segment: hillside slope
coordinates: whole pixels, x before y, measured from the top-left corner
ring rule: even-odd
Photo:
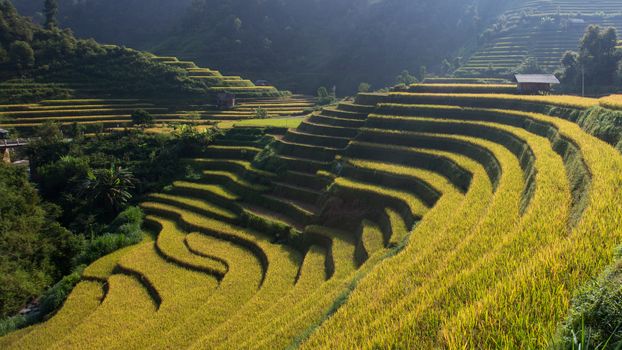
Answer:
[[[0,338],[0,347],[11,349],[237,348],[250,349],[318,348],[335,349],[420,348],[545,348],[568,313],[573,294],[614,260],[614,249],[622,240],[622,165],[620,128],[597,129],[590,124],[616,112],[599,107],[621,108],[617,98],[601,100],[563,96],[525,96],[502,94],[504,87],[489,87],[490,93],[471,94],[458,85],[445,94],[435,85],[436,93],[410,91],[363,95],[313,114],[297,128],[275,136],[258,129],[233,129],[208,148],[204,157],[186,160],[198,176],[176,180],[166,191],[148,196],[142,204],[156,240],[108,256],[88,267],[81,282],[57,315],[45,323]],[[83,309],[75,306],[89,300],[102,300]],[[413,86],[412,90],[425,91],[426,86]]]
[[[246,76],[253,80],[266,79],[282,88],[302,93],[314,93],[321,84],[330,88],[335,84],[340,95],[354,93],[360,82],[367,81],[377,88],[393,84],[395,78],[404,68],[416,73],[421,65],[427,65],[431,71],[439,69],[443,57],[450,57],[463,43],[479,33],[490,18],[494,18],[506,1],[492,0],[423,0],[414,2],[409,0],[344,0],[290,1],[272,0],[262,1],[230,0],[169,1],[163,6],[164,0],[158,0],[154,6],[152,0],[90,0],[84,1],[60,0],[60,26],[68,26],[81,36],[92,37],[101,42],[130,46],[168,56],[176,56],[184,60],[191,60],[208,67],[217,67],[227,74]],[[36,13],[40,7],[34,0],[16,0],[29,15],[40,18]],[[150,35],[145,28],[152,28],[158,26]]]
[[[590,24],[615,27],[620,33],[622,29],[622,2],[602,0],[587,1],[577,0],[530,0],[528,1],[517,1],[500,17],[495,25],[483,33],[480,41],[480,45],[455,74],[462,76],[490,76],[494,74],[505,75],[529,57],[536,58],[539,65],[547,71],[552,72],[559,67],[562,56],[567,50],[577,50],[579,41]]]
[[[102,45],[91,39],[85,40],[76,38],[70,30],[62,30],[56,27],[44,28],[20,15],[9,0],[0,0],[0,82],[0,98],[1,102],[18,103],[37,101],[41,99],[79,97],[108,98],[114,97],[137,98],[151,97],[166,98],[213,98],[217,92],[230,91],[246,97],[277,96],[279,91],[269,85],[260,87],[238,76],[224,76],[217,71],[198,67],[192,62],[183,62],[174,57],[159,57],[152,54],[114,45]]]

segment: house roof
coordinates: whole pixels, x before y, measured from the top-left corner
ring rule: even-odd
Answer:
[[[531,83],[552,84],[560,84],[560,81],[552,74],[516,74],[515,77],[517,83]]]

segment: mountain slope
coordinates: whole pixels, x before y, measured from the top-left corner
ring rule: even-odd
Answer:
[[[580,39],[589,25],[593,24],[616,27],[618,32],[622,31],[622,2],[602,0],[589,1],[571,0],[555,0],[551,1],[537,0],[517,2],[506,11],[491,28],[485,31],[480,38],[480,45],[473,54],[456,73],[461,76],[489,76],[493,74],[506,74],[529,57],[533,57],[537,59],[539,65],[547,71],[552,72],[559,67],[562,55],[569,50],[576,50]]]
[[[176,56],[184,60],[192,60],[207,67],[217,67],[228,74],[246,76],[254,80],[266,79],[286,89],[301,92],[314,92],[320,84],[330,87],[336,85],[339,94],[353,92],[361,81],[366,81],[377,87],[393,84],[395,76],[405,69],[416,73],[423,64],[432,71],[439,70],[443,57],[451,57],[467,41],[482,31],[485,23],[496,16],[507,1],[475,0],[415,0],[346,0],[290,1],[271,0],[250,2],[245,0],[160,1],[134,0],[128,2],[116,0],[89,0],[76,3],[66,0],[60,2],[61,26],[69,26],[81,36],[92,36],[100,41],[128,45],[167,56]],[[23,5],[28,14],[36,17],[37,5]],[[151,17],[151,22],[141,12],[139,3]],[[20,0],[16,3],[28,4],[31,0]],[[144,33],[155,26],[152,34]],[[124,36],[117,34],[125,28]]]

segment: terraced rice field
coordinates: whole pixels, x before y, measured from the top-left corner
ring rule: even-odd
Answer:
[[[272,86],[256,86],[252,81],[244,79],[239,76],[228,76],[224,75],[218,71],[207,68],[198,67],[193,61],[180,61],[177,57],[167,56],[155,56],[154,54],[153,59],[165,64],[183,69],[187,71],[190,78],[200,80],[205,82],[210,86],[209,90],[216,93],[221,92],[228,92],[237,94],[237,95],[250,97],[255,96],[277,96],[278,92],[276,88]]]
[[[317,112],[283,135],[269,136],[255,129],[233,128],[212,146],[204,158],[186,160],[202,177],[197,180],[179,179],[167,193],[152,194],[141,206],[148,214],[148,225],[158,238],[104,258],[91,266],[60,312],[47,322],[0,339],[1,349],[125,349],[130,348],[307,349],[544,348],[567,313],[573,293],[612,261],[614,248],[622,242],[622,156],[611,145],[587,133],[570,120],[541,113],[538,106],[557,105],[580,110],[599,103],[568,97],[537,97],[485,94],[436,94],[405,92],[380,94],[359,94],[356,99]],[[273,149],[272,160],[280,169],[263,168],[253,159],[267,148]]]
[[[168,124],[181,123],[200,125],[210,125],[225,121],[233,123],[256,118],[256,109],[263,108],[271,118],[282,117],[300,116],[315,105],[313,99],[305,96],[294,96],[290,98],[278,99],[265,98],[261,99],[242,99],[236,108],[229,110],[218,110],[215,106],[207,104],[199,104],[195,101],[181,102],[152,101],[133,99],[81,99],[59,100],[44,100],[37,104],[10,104],[0,105],[0,128],[15,128],[19,130],[30,130],[48,121],[55,121],[63,125],[69,125],[75,123],[86,125],[102,123],[105,128],[127,127],[131,125],[131,114],[138,109],[144,109],[154,116],[155,123],[164,126]]]
[[[589,1],[573,0],[556,0],[552,1],[538,0],[518,2],[507,11],[504,15],[507,20],[505,29],[491,38],[483,47],[479,48],[455,74],[462,76],[478,76],[489,74],[490,68],[499,72],[507,72],[518,66],[528,57],[533,57],[537,59],[539,65],[551,73],[559,66],[562,55],[569,50],[577,50],[579,41],[589,25],[594,24],[604,27],[615,27],[619,33],[622,29],[622,6],[620,2],[604,0]],[[554,22],[548,22],[542,19],[548,19]]]

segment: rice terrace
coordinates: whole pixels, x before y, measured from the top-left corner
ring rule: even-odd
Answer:
[[[0,0],[0,349],[622,349],[622,36],[622,0],[322,0],[305,2],[229,0]]]

